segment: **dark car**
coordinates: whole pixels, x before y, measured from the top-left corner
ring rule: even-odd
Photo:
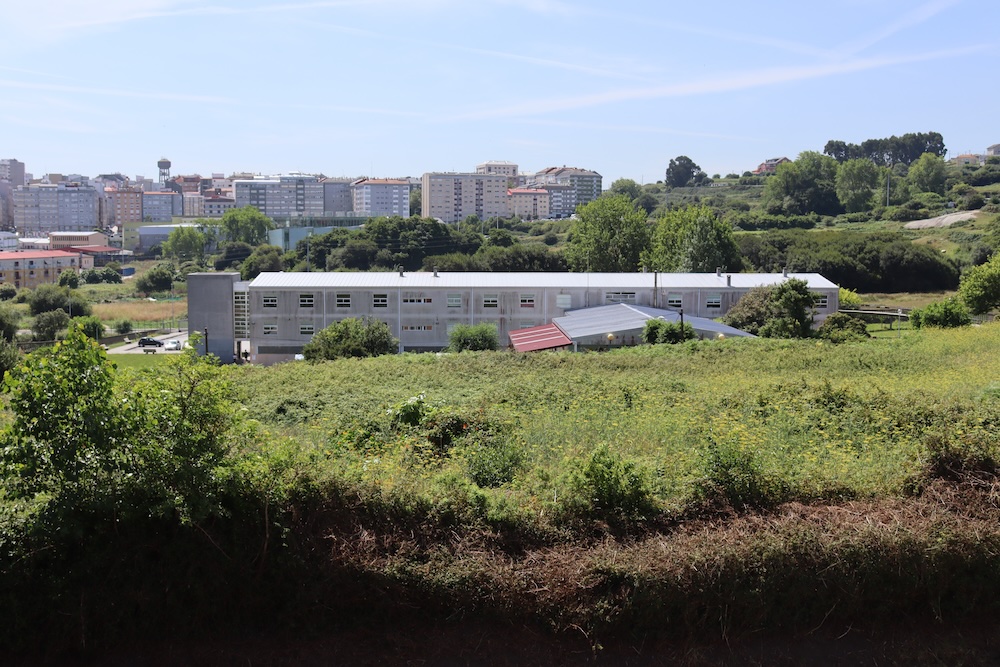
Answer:
[[[162,347],[164,344],[164,342],[150,337],[144,337],[139,339],[137,345],[140,347],[145,347],[149,346],[158,347]]]

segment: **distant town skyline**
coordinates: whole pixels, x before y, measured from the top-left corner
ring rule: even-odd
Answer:
[[[169,157],[173,174],[253,172],[267,175],[298,171],[332,176],[418,177],[427,172],[468,172],[487,160],[510,160],[528,172],[566,164],[602,173],[606,187],[622,176],[646,183],[661,180],[669,159],[686,154],[710,174],[750,171],[766,159],[820,150],[830,138],[852,142],[913,132],[940,131],[951,155],[982,152],[1000,139],[994,80],[1000,48],[986,30],[1000,23],[1000,5],[984,0],[840,0],[817,4],[778,0],[764,4],[674,5],[641,1],[609,5],[593,0],[487,0],[472,4],[449,0],[304,0],[290,4],[267,0],[219,0],[209,6],[189,0],[108,0],[98,6],[56,0],[6,5],[0,32],[6,55],[0,71],[0,157],[19,159],[36,178],[46,173],[114,174],[157,178],[156,160]]]

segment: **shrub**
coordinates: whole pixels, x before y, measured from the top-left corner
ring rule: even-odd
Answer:
[[[520,444],[505,438],[498,439],[482,438],[463,448],[467,473],[472,481],[479,487],[488,488],[498,487],[511,482],[524,465],[525,459],[524,449]]]
[[[565,500],[569,507],[594,518],[636,520],[651,516],[655,510],[653,495],[646,478],[636,464],[611,451],[607,445],[601,445],[570,474],[570,496]]]
[[[842,287],[839,290],[838,300],[840,309],[855,310],[861,309],[862,304],[862,298],[856,291]]]
[[[67,269],[60,273],[58,284],[61,287],[67,287],[71,289],[75,289],[79,287],[79,276],[75,269]]]
[[[13,299],[17,296],[17,289],[12,285],[8,283],[2,283],[0,286],[0,300],[7,301]]]
[[[70,320],[69,315],[64,311],[58,309],[41,313],[35,316],[32,329],[36,341],[53,341],[57,339],[58,332],[66,328]]]
[[[126,319],[122,319],[115,322],[113,326],[116,333],[120,335],[125,335],[129,333],[133,330],[133,324],[131,320]]]
[[[489,323],[484,323],[475,325],[456,325],[449,335],[449,344],[448,349],[453,352],[472,351],[497,350],[499,346],[499,337],[496,325]]]
[[[173,264],[167,263],[162,263],[152,268],[137,279],[135,284],[138,291],[148,294],[155,292],[165,292],[171,290],[175,275]]]
[[[712,442],[708,447],[703,458],[704,477],[696,483],[697,495],[703,500],[716,503],[721,501],[736,510],[759,509],[771,507],[780,502],[784,494],[781,483],[765,474],[757,458],[752,451],[744,450],[729,444],[719,444]]]
[[[865,322],[860,319],[844,313],[834,313],[827,317],[816,333],[817,337],[827,339],[833,342],[838,343],[854,340],[860,340],[870,338]]]
[[[311,341],[304,346],[303,353],[306,359],[312,361],[331,360],[344,357],[373,357],[392,353],[397,350],[398,341],[392,336],[387,324],[373,317],[349,318],[332,324],[314,335]]]
[[[682,326],[680,322],[667,321],[658,319],[646,321],[642,335],[643,341],[648,344],[677,344],[689,340],[694,340],[697,336],[693,327],[690,323],[686,322]]]
[[[15,309],[5,306],[0,308],[0,337],[6,341],[13,341],[16,337],[21,316]]]
[[[956,297],[951,297],[942,301],[932,303],[924,308],[911,311],[909,321],[914,328],[920,328],[926,326],[948,328],[967,326],[971,324],[971,318],[968,308]]]
[[[72,319],[71,324],[79,328],[89,337],[95,340],[100,340],[104,333],[104,327],[100,318],[93,316],[86,316],[82,317],[76,317]]]

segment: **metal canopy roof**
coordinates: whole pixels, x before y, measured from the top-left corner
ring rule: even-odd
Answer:
[[[571,345],[572,341],[554,324],[549,324],[512,331],[508,334],[515,349],[520,352],[534,351]]]
[[[642,329],[647,321],[653,319],[662,319],[673,322],[680,320],[680,315],[676,311],[623,304],[615,304],[571,311],[562,317],[554,318],[553,322],[570,338],[575,340],[580,338],[602,334]],[[748,333],[707,318],[685,316],[684,321],[692,326],[697,332],[715,335],[753,337]]]

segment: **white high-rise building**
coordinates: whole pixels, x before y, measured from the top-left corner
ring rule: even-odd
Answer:
[[[508,176],[499,174],[441,173],[425,173],[422,178],[422,217],[441,219],[445,223],[457,222],[474,215],[483,220],[498,217],[509,217],[509,211],[507,194],[508,186]]]
[[[99,199],[100,193],[92,185],[73,182],[62,182],[55,184],[23,185],[13,191],[14,213],[14,225],[18,233],[23,236],[45,236],[54,231],[90,231],[100,226],[99,219],[100,208]]]
[[[361,178],[351,183],[351,189],[353,201],[353,210],[356,215],[409,217],[409,181],[400,179],[375,179]]]
[[[321,217],[324,213],[324,187],[317,176],[294,173],[267,178],[257,178],[250,180],[234,180],[234,192],[236,207],[253,206],[273,220],[287,220],[304,217]]]

